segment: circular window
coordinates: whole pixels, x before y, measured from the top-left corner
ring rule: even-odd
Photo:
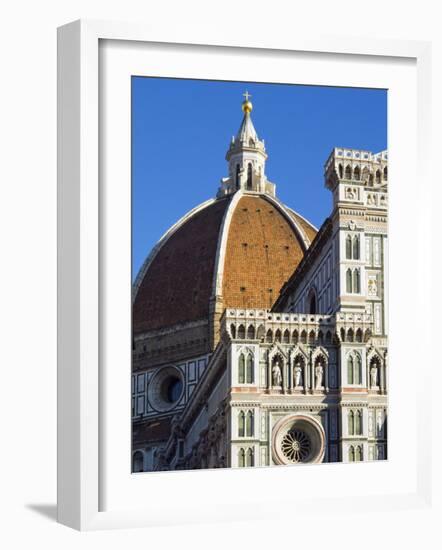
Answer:
[[[160,412],[164,412],[173,409],[178,403],[182,396],[184,388],[184,382],[182,374],[180,370],[174,367],[166,367],[158,371],[153,377],[149,385],[148,395],[150,403],[154,409]]]
[[[161,395],[164,401],[172,404],[177,402],[182,392],[183,385],[182,380],[178,377],[172,375],[166,378],[163,382],[161,388]]]
[[[325,447],[325,434],[322,426],[319,421],[312,417],[305,415],[291,415],[280,420],[274,427],[272,441],[273,459],[276,464],[316,463],[322,461]]]
[[[288,461],[295,463],[304,462],[308,459],[311,451],[311,441],[309,436],[304,432],[295,428],[286,433],[286,435],[282,438],[281,447],[282,452]]]

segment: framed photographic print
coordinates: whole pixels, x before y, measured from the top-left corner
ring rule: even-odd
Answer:
[[[291,513],[320,514],[349,500],[362,511],[375,503],[376,511],[426,505],[432,476],[417,448],[426,436],[425,408],[412,357],[404,342],[408,318],[430,307],[426,294],[407,302],[407,316],[400,314],[409,286],[421,287],[426,276],[419,267],[429,261],[419,233],[406,231],[410,216],[426,227],[426,202],[415,203],[415,173],[419,164],[421,197],[431,192],[426,173],[428,46],[422,43],[292,38],[267,45],[231,40],[214,45],[158,36],[140,27],[115,23],[76,22],[59,29],[59,521],[80,529],[157,525],[201,521],[290,517]],[[420,261],[409,266],[409,249],[415,250]]]

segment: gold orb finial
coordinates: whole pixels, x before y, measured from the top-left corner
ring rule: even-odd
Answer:
[[[252,103],[249,99],[251,96],[252,95],[247,92],[249,91],[247,91],[242,95],[246,98],[245,99],[242,104],[242,109],[245,114],[249,113],[251,112],[253,108],[253,104]]]

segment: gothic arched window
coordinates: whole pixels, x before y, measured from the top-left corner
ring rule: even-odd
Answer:
[[[247,451],[247,458],[246,463],[247,467],[253,467],[254,465],[254,450],[251,448],[250,447]]]
[[[356,414],[355,421],[355,431],[356,435],[362,435],[362,411],[360,410],[358,410]]]
[[[238,164],[236,164],[235,185],[238,190],[240,186],[240,165]]]
[[[266,334],[266,341],[267,343],[271,343],[273,339],[273,334],[271,330],[272,329],[269,329]]]
[[[250,163],[248,163],[247,174],[247,189],[252,189],[252,164]]]
[[[132,461],[132,470],[134,473],[139,472],[143,472],[144,468],[144,459],[143,454],[141,451],[137,451],[133,454]]]
[[[238,328],[238,339],[245,339],[245,329],[244,325],[241,324]]]
[[[248,437],[253,437],[254,433],[254,415],[253,411],[248,411],[246,418],[246,426],[245,435]]]
[[[287,328],[284,332],[283,337],[283,342],[287,344],[290,342],[290,333],[288,329]]]
[[[351,180],[351,176],[352,174],[350,165],[347,165],[345,169],[345,179],[350,180]]]
[[[358,445],[356,448],[355,455],[355,461],[362,461],[363,459],[363,454],[362,447]]]
[[[247,339],[251,340],[255,339],[255,329],[253,325],[250,325],[247,330]]]
[[[236,337],[236,328],[234,324],[231,324],[231,328],[230,333],[231,331],[231,336],[234,340]]]
[[[354,384],[354,364],[353,357],[349,355],[347,362],[347,380],[348,384]]]
[[[297,344],[298,342],[298,337],[299,339],[298,333],[297,329],[296,331],[295,329],[292,334],[292,343]]]
[[[240,437],[244,437],[245,435],[245,415],[243,411],[240,411],[238,417],[238,436]]]
[[[346,289],[347,293],[352,293],[352,273],[351,269],[347,269],[346,276]]]
[[[359,235],[356,235],[353,239],[353,259],[357,259],[356,260],[360,258],[360,240]]]
[[[384,168],[383,175],[384,182],[385,181],[387,181],[388,177],[388,169],[386,165]]]
[[[354,415],[353,411],[349,411],[348,414],[348,435],[354,435]]]
[[[345,246],[346,252],[346,258],[348,259],[352,259],[352,240],[351,235],[347,235],[346,240]]]
[[[241,467],[245,467],[245,452],[243,448],[240,448],[238,452],[238,466]]]
[[[353,179],[356,180],[360,181],[360,170],[359,166],[356,166],[354,170]]]
[[[380,184],[381,182],[381,174],[380,170],[377,170],[375,175],[376,177],[376,183]]]
[[[307,334],[305,330],[303,330],[300,337],[301,343],[306,344],[307,342]]]
[[[359,269],[355,269],[353,275],[353,292],[356,293],[360,293],[360,273]]]
[[[349,462],[354,462],[355,460],[355,454],[354,447],[352,446],[350,446],[348,450],[348,458]]]
[[[238,382],[241,384],[245,383],[245,358],[243,353],[241,353],[239,357],[238,364]]]
[[[362,384],[362,362],[361,358],[359,354],[356,355],[355,366],[355,370],[354,383],[357,384]]]
[[[275,341],[277,342],[281,342],[281,333],[280,329],[277,329],[275,333]]]
[[[247,355],[246,370],[246,383],[250,384],[254,383],[254,371],[253,358],[252,354]]]
[[[342,164],[339,164],[338,169],[339,174],[339,178],[341,178],[342,180],[343,174],[343,168]]]

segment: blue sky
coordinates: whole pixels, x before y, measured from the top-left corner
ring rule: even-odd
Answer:
[[[132,77],[132,249],[134,278],[148,253],[164,232],[183,215],[198,204],[215,195],[221,178],[227,176],[226,152],[232,135],[236,134],[242,119],[241,105],[244,91],[248,90],[252,95],[253,109],[252,118],[259,137],[265,139],[267,152],[266,175],[277,187],[278,198],[319,227],[331,210],[331,193],[323,187],[323,166],[333,147],[337,146],[362,149],[377,152],[387,148],[387,92],[383,90],[309,86]]]

